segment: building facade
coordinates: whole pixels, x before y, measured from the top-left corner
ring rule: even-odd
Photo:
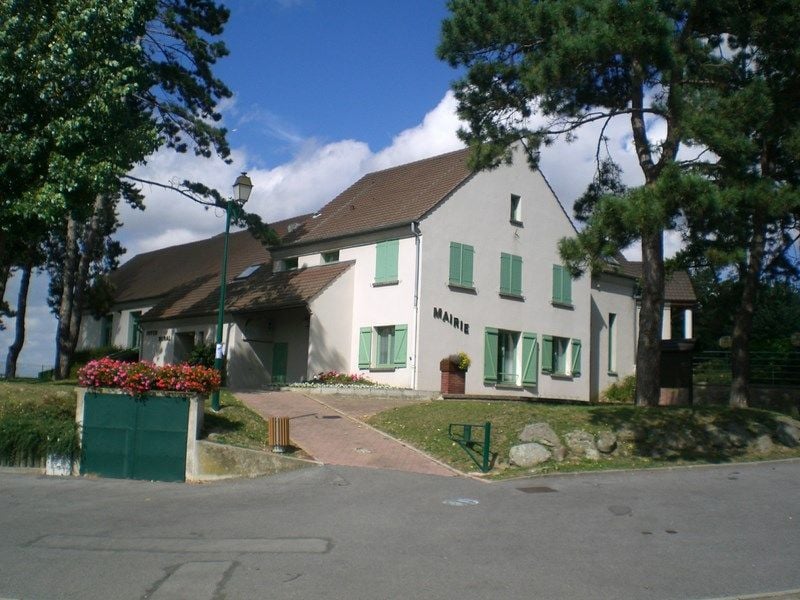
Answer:
[[[491,171],[472,173],[468,167],[466,149],[366,175],[314,214],[274,224],[283,243],[266,249],[244,231],[232,235],[224,335],[228,384],[238,389],[309,379],[321,371],[360,373],[374,381],[404,388],[438,390],[440,360],[463,351],[473,360],[466,376],[466,393],[485,395],[518,395],[581,400],[596,399],[603,389],[633,372],[637,314],[636,281],[640,265],[622,260],[603,273],[572,278],[559,259],[556,243],[576,230],[541,173],[531,170],[522,156]],[[96,346],[103,338],[124,346],[139,344],[142,358],[160,363],[184,361],[194,344],[213,340],[217,304],[221,235],[211,239],[135,257],[115,274],[119,302],[110,320],[87,320],[81,343]],[[150,268],[160,272],[159,281],[138,292],[133,284]],[[690,283],[675,300],[674,305],[690,310],[694,298]],[[198,262],[197,272],[171,269],[185,254]]]

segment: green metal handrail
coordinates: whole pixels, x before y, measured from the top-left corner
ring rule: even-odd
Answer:
[[[491,468],[490,461],[490,448],[491,426],[491,422],[485,422],[485,424],[469,424],[451,423],[448,427],[448,438],[457,443],[466,451],[468,455],[484,473],[488,472]],[[472,440],[472,433],[473,429],[483,429],[483,441]],[[478,460],[479,453],[475,449],[476,445],[481,447],[481,461]],[[461,427],[460,431],[453,429]]]

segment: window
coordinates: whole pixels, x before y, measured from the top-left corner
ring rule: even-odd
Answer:
[[[556,375],[578,377],[581,372],[581,341],[577,339],[572,339],[554,336],[544,335],[542,338],[542,372]]]
[[[261,265],[260,263],[258,264],[253,264],[245,268],[240,274],[234,278],[238,280],[245,279],[252,275],[256,270],[258,270]]]
[[[339,250],[333,250],[335,251],[322,252],[322,263],[325,264],[334,263],[339,261]]]
[[[537,381],[538,361],[538,342],[536,333],[507,331],[491,328],[485,328],[484,381],[489,384],[517,386],[535,385]]]
[[[108,347],[112,345],[113,321],[113,315],[109,314],[104,316],[101,320],[100,327],[101,325],[100,342],[101,347]]]
[[[564,267],[560,265],[553,265],[553,288],[552,303],[568,306],[572,306],[572,298],[571,289],[572,279],[568,270]]]
[[[608,372],[614,375],[617,371],[617,327],[616,323],[617,315],[613,313],[609,313],[608,320]]]
[[[392,325],[388,326],[364,327],[359,330],[359,354],[358,365],[360,369],[392,369],[406,366],[407,342],[407,325]]]
[[[522,258],[518,256],[504,253],[501,253],[501,273],[500,294],[522,297]]]
[[[449,283],[451,285],[469,288],[474,288],[473,274],[474,250],[472,246],[451,241],[450,246]]]
[[[522,224],[521,205],[521,200],[520,196],[512,194],[510,198],[510,222],[514,224]]]
[[[129,314],[128,346],[128,348],[138,348],[140,343],[140,331],[139,322],[142,312],[140,311],[134,311]]]
[[[397,283],[398,279],[398,260],[399,240],[389,240],[376,244],[376,260],[375,285],[385,285]]]
[[[296,270],[298,267],[298,257],[288,258],[283,260],[283,266],[285,271],[292,270]]]

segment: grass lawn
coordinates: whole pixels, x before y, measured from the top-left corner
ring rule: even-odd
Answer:
[[[478,471],[477,467],[462,447],[447,437],[449,423],[492,424],[490,451],[495,459],[489,477],[504,478],[528,474],[625,468],[645,468],[681,464],[715,463],[776,458],[800,457],[800,448],[791,449],[777,444],[772,452],[766,455],[755,454],[746,447],[730,449],[688,447],[666,458],[654,458],[650,455],[663,439],[664,433],[674,436],[693,434],[702,439],[707,426],[744,428],[752,432],[765,427],[774,430],[777,413],[753,409],[732,410],[725,407],[672,408],[638,408],[628,405],[556,405],[501,401],[448,401],[431,402],[395,408],[378,414],[368,420],[371,425],[411,444],[462,471]],[[602,455],[599,461],[569,457],[560,463],[551,460],[534,469],[506,465],[511,446],[520,443],[517,438],[526,424],[546,421],[561,438],[569,431],[581,429],[594,434],[606,430],[616,431],[626,428],[637,432],[636,440],[619,444],[620,450],[614,455]]]

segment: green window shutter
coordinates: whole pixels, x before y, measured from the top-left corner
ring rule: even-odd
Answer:
[[[522,334],[523,340],[523,344],[522,348],[523,354],[523,360],[522,379],[523,385],[536,385],[538,377],[538,348],[537,335],[534,333],[525,332]]]
[[[542,335],[542,356],[541,361],[543,373],[552,373],[553,369],[553,337],[548,335]]]
[[[501,253],[501,272],[500,291],[503,293],[511,293],[511,270],[512,272],[511,263],[511,255],[505,253]]]
[[[484,380],[488,382],[496,382],[498,378],[497,368],[498,356],[498,329],[486,328],[485,333],[484,369]]]
[[[510,257],[511,267],[511,284],[510,288],[512,294],[522,295],[522,257],[513,255]]]
[[[394,358],[393,363],[395,367],[406,367],[407,345],[407,325],[403,324],[404,325],[396,325],[394,329]]]
[[[552,300],[555,302],[563,302],[561,295],[562,291],[562,268],[558,265],[553,265],[553,271]]]
[[[461,264],[461,284],[468,287],[473,287],[474,285],[473,273],[474,255],[474,248],[469,245],[462,245]]]
[[[572,296],[571,294],[572,280],[570,272],[565,268],[562,267],[562,290],[561,294],[562,298],[562,302],[568,304],[572,304]]]
[[[375,283],[381,283],[392,282],[397,281],[399,240],[390,240],[376,244],[376,264]]]
[[[360,369],[366,369],[370,367],[371,359],[372,328],[368,327],[363,327],[360,329],[359,340],[359,354],[358,365]]]
[[[453,284],[461,284],[462,260],[462,245],[451,241],[450,246],[449,282]]]
[[[572,355],[571,374],[574,378],[581,374],[580,364],[581,366],[581,341],[578,339],[572,339]]]

